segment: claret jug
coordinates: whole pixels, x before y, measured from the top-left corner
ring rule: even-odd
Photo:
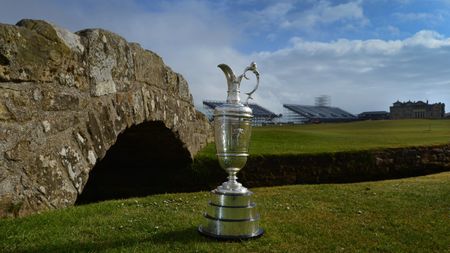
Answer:
[[[250,142],[253,115],[252,110],[248,105],[248,101],[259,86],[259,73],[256,65],[253,61],[244,71],[242,75],[236,76],[228,65],[222,64],[217,66],[224,72],[227,82],[228,89],[226,103],[215,108],[214,113],[214,132],[217,157],[220,165],[228,174],[228,180],[215,189],[211,191],[211,198],[208,204],[207,210],[204,214],[204,223],[198,227],[199,233],[219,239],[247,239],[261,236],[265,232],[259,226],[260,217],[256,210],[256,205],[251,198],[253,193],[237,181],[237,174],[245,165],[247,161],[249,144]],[[247,93],[247,98],[245,104],[241,103],[240,96],[240,87],[242,79],[247,79],[247,72],[252,71],[256,78],[256,85],[251,91]]]

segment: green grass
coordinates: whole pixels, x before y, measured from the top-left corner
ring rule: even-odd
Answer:
[[[252,137],[250,147],[250,154],[256,155],[271,154],[323,153],[328,152],[363,150],[397,147],[430,145],[437,144],[445,144],[450,142],[450,120],[385,120],[381,121],[365,121],[346,123],[320,124],[289,126],[280,126],[258,127],[253,128]],[[198,157],[207,156],[212,157],[215,153],[215,147],[213,142],[198,154]]]
[[[398,180],[351,184],[303,185],[253,189],[262,219],[261,225],[267,232],[262,238],[241,242],[219,242],[202,237],[196,231],[196,227],[201,221],[201,213],[206,207],[208,196],[207,192],[157,195],[136,199],[110,201],[48,212],[23,218],[0,220],[0,252],[95,252],[99,251],[116,252],[326,252],[450,252],[449,230],[450,226],[450,172],[427,176]]]

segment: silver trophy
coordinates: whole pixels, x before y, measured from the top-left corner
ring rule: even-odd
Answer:
[[[248,101],[259,86],[259,74],[256,65],[253,61],[244,71],[242,75],[236,77],[230,67],[224,64],[217,65],[225,74],[228,86],[228,94],[226,103],[215,108],[214,115],[214,124],[216,151],[220,166],[228,173],[228,180],[215,189],[211,191],[211,197],[204,218],[204,223],[198,227],[199,232],[205,235],[219,239],[244,239],[253,238],[261,236],[264,232],[259,226],[259,215],[256,210],[256,205],[251,199],[253,193],[238,183],[236,174],[243,168],[246,163],[248,155],[248,149],[250,140],[253,114],[251,109],[248,105]],[[247,71],[252,71],[256,77],[256,85],[254,89],[247,93],[248,97],[245,105],[240,102],[240,85],[242,78],[248,79],[246,75]]]

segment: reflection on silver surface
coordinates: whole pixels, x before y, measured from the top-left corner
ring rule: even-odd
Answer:
[[[207,212],[208,216],[218,218],[216,219],[221,219],[244,220],[250,219],[254,220],[259,219],[259,216],[256,211],[256,204],[254,203],[248,206],[242,207],[227,207],[214,205],[210,202],[207,209]]]
[[[210,201],[213,205],[224,206],[228,207],[231,206],[249,206],[251,203],[251,198],[252,192],[248,191],[244,194],[226,194],[226,195],[217,191],[217,189],[212,191],[211,192],[211,196]]]
[[[251,117],[241,117],[225,115],[216,116],[214,122],[216,150],[220,166],[229,174],[229,181],[223,184],[218,190],[222,192],[245,192],[248,190],[237,182],[236,173],[245,166],[248,154],[248,150],[251,134]]]
[[[249,191],[244,194],[238,194],[222,193],[215,191],[211,191],[211,200],[208,205],[207,211],[204,215],[204,223],[199,227],[199,231],[204,234],[215,237],[215,238],[238,239],[258,237],[262,235],[264,231],[259,226],[259,222],[260,218],[257,212],[255,203],[250,200],[253,193]]]
[[[252,71],[255,75],[257,80],[255,88],[251,92],[247,93],[248,97],[247,102],[259,86],[259,75],[256,64],[253,61],[244,71],[240,76],[236,77],[230,67],[222,63],[218,67],[222,69],[226,77],[228,87],[226,103],[216,108],[214,114],[214,128],[217,156],[221,167],[229,174],[228,181],[219,186],[217,190],[221,192],[227,192],[231,193],[236,192],[244,193],[249,191],[237,181],[236,173],[243,168],[247,160],[248,152],[251,134],[251,122],[253,117],[252,110],[247,105],[243,105],[240,101],[240,86],[242,78],[249,79],[246,75],[247,71]]]
[[[263,235],[263,230],[259,228],[259,215],[256,211],[256,204],[251,199],[252,192],[240,184],[237,180],[236,174],[244,167],[247,161],[248,151],[251,135],[251,122],[253,117],[252,110],[246,105],[243,105],[240,101],[240,85],[242,78],[248,79],[245,72],[252,71],[256,77],[256,85],[252,91],[248,92],[247,104],[249,99],[252,99],[251,95],[255,92],[259,85],[259,73],[254,62],[244,70],[244,73],[236,77],[230,67],[224,64],[217,66],[223,70],[227,80],[228,90],[227,103],[215,108],[214,117],[214,132],[217,156],[220,165],[228,174],[228,180],[211,192],[211,199],[204,217],[204,223],[199,227],[199,231],[203,234],[217,238],[228,239],[237,239],[257,237]]]
[[[247,235],[252,235],[256,234],[259,230],[259,220],[253,220],[234,222],[236,221],[228,221],[218,220],[207,218],[211,220],[207,223],[208,225],[204,229],[209,232],[218,235],[236,236]]]

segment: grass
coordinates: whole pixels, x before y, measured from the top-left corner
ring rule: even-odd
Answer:
[[[280,126],[259,127],[253,128],[252,137],[250,147],[250,154],[256,155],[273,154],[325,153],[330,152],[362,150],[397,147],[430,145],[437,144],[445,144],[450,142],[450,120],[384,120],[380,121],[363,121],[347,123],[322,124],[314,125]],[[215,151],[214,143],[212,143],[199,153],[197,157],[207,156],[214,157]]]
[[[267,232],[262,238],[241,242],[219,242],[202,237],[196,231],[197,225],[201,223],[201,213],[206,207],[208,196],[206,192],[154,195],[143,198],[109,201],[48,212],[23,218],[0,220],[0,252],[95,252],[99,251],[114,252],[221,252],[225,251],[230,252],[450,252],[449,230],[450,226],[450,172],[427,176],[398,180],[351,184],[301,185],[254,189],[256,201],[262,217],[261,225]]]
[[[261,225],[267,232],[261,239],[240,242],[219,242],[197,235],[196,228],[202,221],[202,213],[206,207],[209,193],[204,192],[155,195],[143,198],[109,201],[57,210],[22,218],[0,220],[0,252],[224,252],[323,252],[450,252],[449,230],[450,226],[450,171],[429,176],[397,180],[350,184],[300,185],[253,189],[262,218]],[[374,149],[379,148],[446,144],[450,138],[450,120],[403,120],[399,121],[380,121],[331,124],[254,128],[250,150],[252,155],[316,153]],[[203,150],[197,157],[214,156],[213,143]]]

